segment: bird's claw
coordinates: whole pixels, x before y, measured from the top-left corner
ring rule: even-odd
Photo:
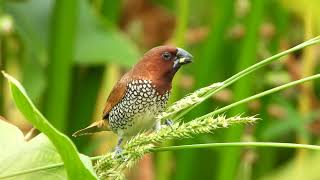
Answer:
[[[114,155],[113,158],[115,159],[119,157],[122,157],[123,159],[123,152],[122,154],[123,150],[120,146],[116,146],[114,151]]]
[[[123,154],[123,150],[120,146],[116,146],[115,151],[114,149],[114,154],[113,159],[120,159],[124,162],[128,161],[130,159],[128,157]]]
[[[174,124],[172,120],[170,119],[166,119],[164,123],[164,124],[168,126],[173,130],[173,124]]]

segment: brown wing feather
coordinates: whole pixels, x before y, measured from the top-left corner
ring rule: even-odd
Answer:
[[[128,75],[128,73],[121,78],[113,88],[106,102],[105,107],[103,111],[103,119],[108,120],[108,117],[109,113],[115,105],[116,105],[121,101],[125,94],[127,89]]]

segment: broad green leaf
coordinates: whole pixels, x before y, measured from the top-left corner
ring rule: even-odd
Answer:
[[[90,36],[78,36],[76,45],[75,60],[77,64],[92,65],[104,64],[107,62],[113,62],[122,65],[126,67],[130,67],[138,60],[139,54],[135,48],[133,48],[133,44],[121,33],[116,31],[100,32],[98,31],[94,32],[90,30]],[[87,34],[85,33],[79,33],[82,34]]]
[[[133,42],[128,39],[124,34],[119,31],[117,31],[114,27],[106,29],[99,20],[94,14],[87,1],[81,0],[80,4],[80,11],[78,23],[78,28],[76,43],[75,55],[75,59],[76,63],[83,64],[103,64],[107,62],[112,62],[129,67],[133,65],[139,57],[139,53],[137,48]]]
[[[3,155],[10,153],[17,149],[19,149],[23,146],[25,142],[23,133],[16,127],[0,119],[0,153],[2,156],[0,156],[0,165],[1,167],[3,156]],[[2,172],[1,168],[0,167],[0,172]]]
[[[102,25],[99,18],[94,13],[90,7],[88,1],[80,0],[79,5],[77,30],[78,30],[75,42],[75,63],[79,64],[94,65],[104,64],[108,62],[113,62],[128,67],[133,65],[139,57],[139,52],[135,44],[131,40],[118,30],[114,28],[107,28]],[[17,30],[26,44],[30,47],[37,53],[39,58],[43,58],[43,54],[47,56],[48,42],[48,32],[50,28],[50,17],[53,5],[53,0],[30,0],[22,2],[11,1],[5,4],[7,5],[5,9],[9,14],[13,16]]]
[[[55,148],[46,136],[42,134],[38,135],[29,142],[25,142],[22,133],[19,129],[12,125],[0,120],[0,133],[1,145],[5,145],[0,150],[1,155],[0,162],[0,179],[9,175],[14,175],[7,179],[22,179],[27,180],[31,179],[62,180],[66,180],[67,176],[65,171],[62,165],[58,167],[43,170],[39,171],[33,171],[26,173],[25,171],[54,164],[61,163],[61,159]]]
[[[11,76],[3,72],[4,76],[8,79],[9,83],[14,100],[18,108],[26,118],[29,121],[38,129],[45,134],[49,138],[56,148],[60,155],[64,163],[69,179],[96,179],[96,176],[89,167],[88,167],[82,162],[75,146],[69,138],[60,132],[51,125],[39,111],[30,100],[21,84],[15,79]]]
[[[36,179],[57,180],[67,179],[67,175],[62,164],[61,158],[56,149],[47,137],[43,133],[37,136],[28,142],[24,141],[24,137],[21,131],[16,127],[4,121],[0,120],[0,144],[1,146],[0,151],[1,155],[0,160],[0,178],[9,175],[14,175],[7,179]],[[81,159],[88,167],[93,172],[91,161],[86,155],[81,155]],[[41,170],[34,170],[43,167],[53,166],[51,165],[60,165],[52,168],[48,168]]]

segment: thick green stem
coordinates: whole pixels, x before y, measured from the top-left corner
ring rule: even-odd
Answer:
[[[47,95],[46,99],[44,112],[46,116],[53,125],[60,130],[64,132],[66,127],[67,114],[69,107],[69,93],[72,67],[74,43],[76,29],[75,28],[77,16],[78,4],[78,0],[56,0],[55,3],[53,13],[51,17],[51,27],[49,47],[48,81]]]

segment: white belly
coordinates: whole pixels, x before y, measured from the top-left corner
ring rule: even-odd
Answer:
[[[144,132],[152,129],[156,124],[156,120],[155,118],[157,114],[158,116],[159,111],[157,106],[155,105],[151,107],[150,107],[144,112],[139,113],[135,115],[133,119],[132,126],[125,129],[120,129],[118,130],[118,134],[124,136],[133,136],[141,132]]]

